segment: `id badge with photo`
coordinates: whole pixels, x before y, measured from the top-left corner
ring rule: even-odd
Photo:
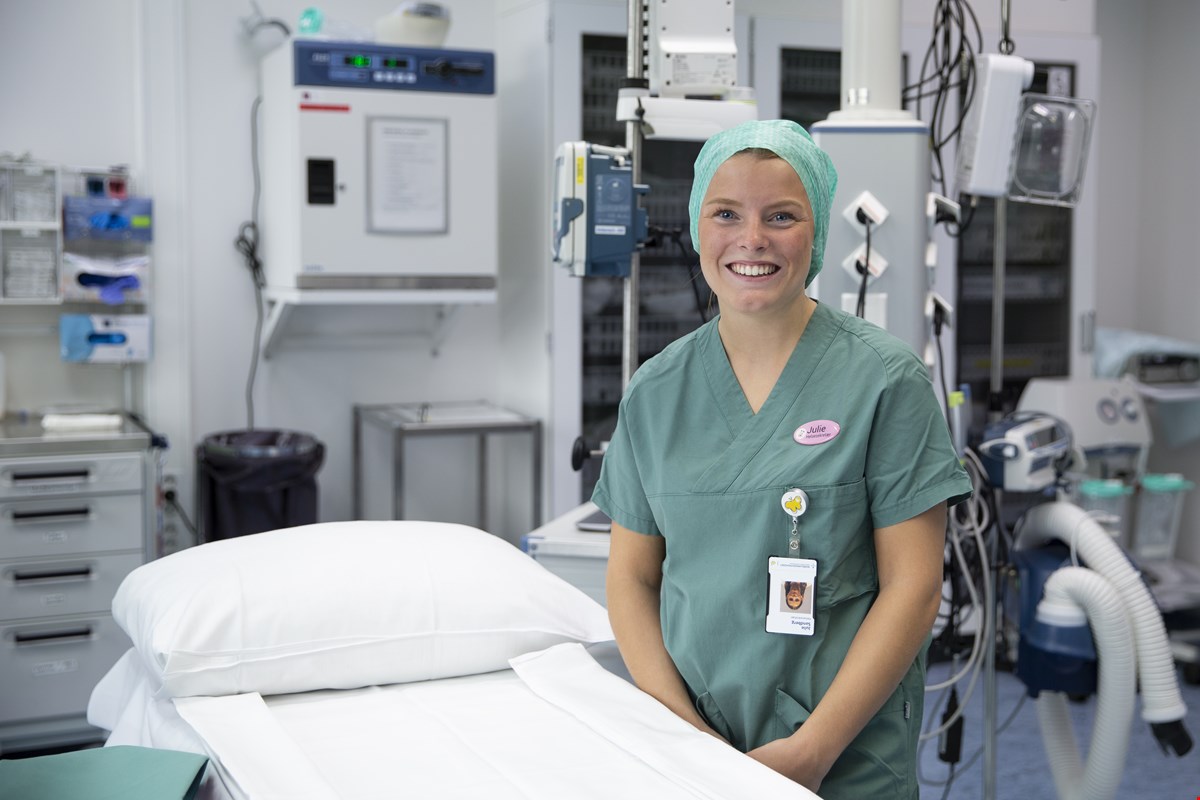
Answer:
[[[817,563],[814,559],[780,557],[774,556],[769,559],[768,571],[769,577],[765,630],[770,633],[811,636],[815,631],[815,616],[814,611],[816,595]]]

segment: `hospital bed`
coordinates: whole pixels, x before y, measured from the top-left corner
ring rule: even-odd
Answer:
[[[686,723],[624,679],[602,606],[507,543],[478,529],[445,523],[362,521],[305,526],[205,544],[143,566],[126,578],[113,601],[113,614],[135,644],[93,690],[88,720],[111,732],[107,742],[201,753],[210,759],[200,796],[212,800],[251,798],[526,798],[816,798],[814,794]]]

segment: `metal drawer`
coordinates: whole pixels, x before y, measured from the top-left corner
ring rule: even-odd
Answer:
[[[67,456],[3,459],[0,463],[0,500],[114,492],[141,491],[145,481],[143,456],[138,453],[117,453],[80,456]]]
[[[132,645],[130,641],[109,615],[67,617],[52,623],[47,622],[0,626],[0,724],[24,720],[84,714],[94,686]]]
[[[0,621],[22,620],[67,614],[108,613],[117,589],[126,575],[142,563],[141,553],[126,554],[90,556],[4,563],[0,561]]]
[[[141,494],[120,495],[88,497],[84,496],[39,500],[0,502],[0,559],[36,558],[122,550],[144,550],[145,511]]]

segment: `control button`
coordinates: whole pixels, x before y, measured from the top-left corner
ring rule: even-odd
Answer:
[[[1119,412],[1115,402],[1108,398],[1103,398],[1098,405],[1098,412],[1100,416],[1105,422],[1114,423],[1118,421],[1119,416]]]
[[[1133,398],[1126,398],[1123,402],[1121,408],[1126,419],[1132,422],[1136,422],[1139,417],[1139,411],[1138,406]]]

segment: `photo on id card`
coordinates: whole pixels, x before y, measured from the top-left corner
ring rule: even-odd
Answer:
[[[810,559],[771,557],[769,561],[769,575],[767,609],[765,628],[767,632],[797,635],[813,635],[815,628],[814,607],[816,592],[817,561]]]

